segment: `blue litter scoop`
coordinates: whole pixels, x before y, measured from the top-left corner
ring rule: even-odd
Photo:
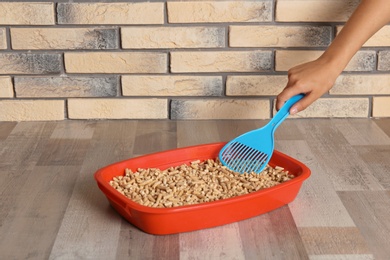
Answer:
[[[303,93],[298,95],[294,96],[288,100],[270,121],[269,123],[261,128],[245,133],[230,141],[220,150],[219,159],[223,165],[233,171],[241,173],[252,173],[250,172],[261,173],[267,165],[274,151],[274,133],[276,129],[288,116],[290,108],[297,102],[304,97]]]

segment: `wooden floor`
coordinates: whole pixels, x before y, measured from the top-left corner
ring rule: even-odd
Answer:
[[[278,129],[275,136],[276,149],[301,161],[311,169],[312,175],[304,184],[297,198],[290,204],[266,214],[232,224],[204,230],[165,236],[154,236],[140,231],[125,220],[112,208],[97,186],[93,176],[98,169],[109,164],[136,156],[179,147],[230,140],[239,134],[264,125],[267,121],[72,121],[46,122],[0,122],[0,259],[202,259],[311,259],[315,260],[332,259],[390,259],[390,119],[288,119]]]

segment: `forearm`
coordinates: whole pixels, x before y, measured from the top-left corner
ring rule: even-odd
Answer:
[[[321,57],[325,61],[332,63],[337,73],[341,73],[351,59],[367,40],[386,24],[390,22],[390,0],[362,0],[357,8],[344,27]]]
[[[291,115],[305,109],[316,100],[331,89],[340,73],[345,69],[349,62],[356,53],[369,38],[385,25],[390,22],[390,0],[362,0],[344,27],[320,58],[313,61],[295,66],[288,71],[288,82],[285,88],[277,97],[276,108],[280,109],[284,102],[293,96],[303,92],[306,96],[296,103],[290,110]]]

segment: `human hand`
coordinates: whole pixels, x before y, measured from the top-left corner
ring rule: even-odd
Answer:
[[[292,106],[290,110],[290,114],[295,114],[305,109],[324,94],[330,90],[334,84],[341,71],[337,69],[330,63],[319,58],[319,59],[293,67],[288,72],[288,82],[285,88],[277,97],[276,104],[276,109],[279,110],[288,99],[295,95],[301,94],[305,94],[305,97]]]

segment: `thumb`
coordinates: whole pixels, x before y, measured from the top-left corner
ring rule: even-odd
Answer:
[[[291,115],[293,115],[304,110],[308,107],[317,99],[313,93],[306,93],[304,97],[292,106],[289,111]]]
[[[301,93],[300,92],[296,92],[300,90],[297,90],[296,88],[293,88],[293,87],[287,87],[276,97],[276,110],[279,111],[281,107],[282,107],[287,100],[289,100],[292,97]],[[291,111],[295,107],[295,110],[294,109],[295,113],[299,111],[300,111],[299,108],[296,107],[298,105],[298,102],[290,109],[290,113]],[[295,111],[296,109],[298,109],[298,111]]]

